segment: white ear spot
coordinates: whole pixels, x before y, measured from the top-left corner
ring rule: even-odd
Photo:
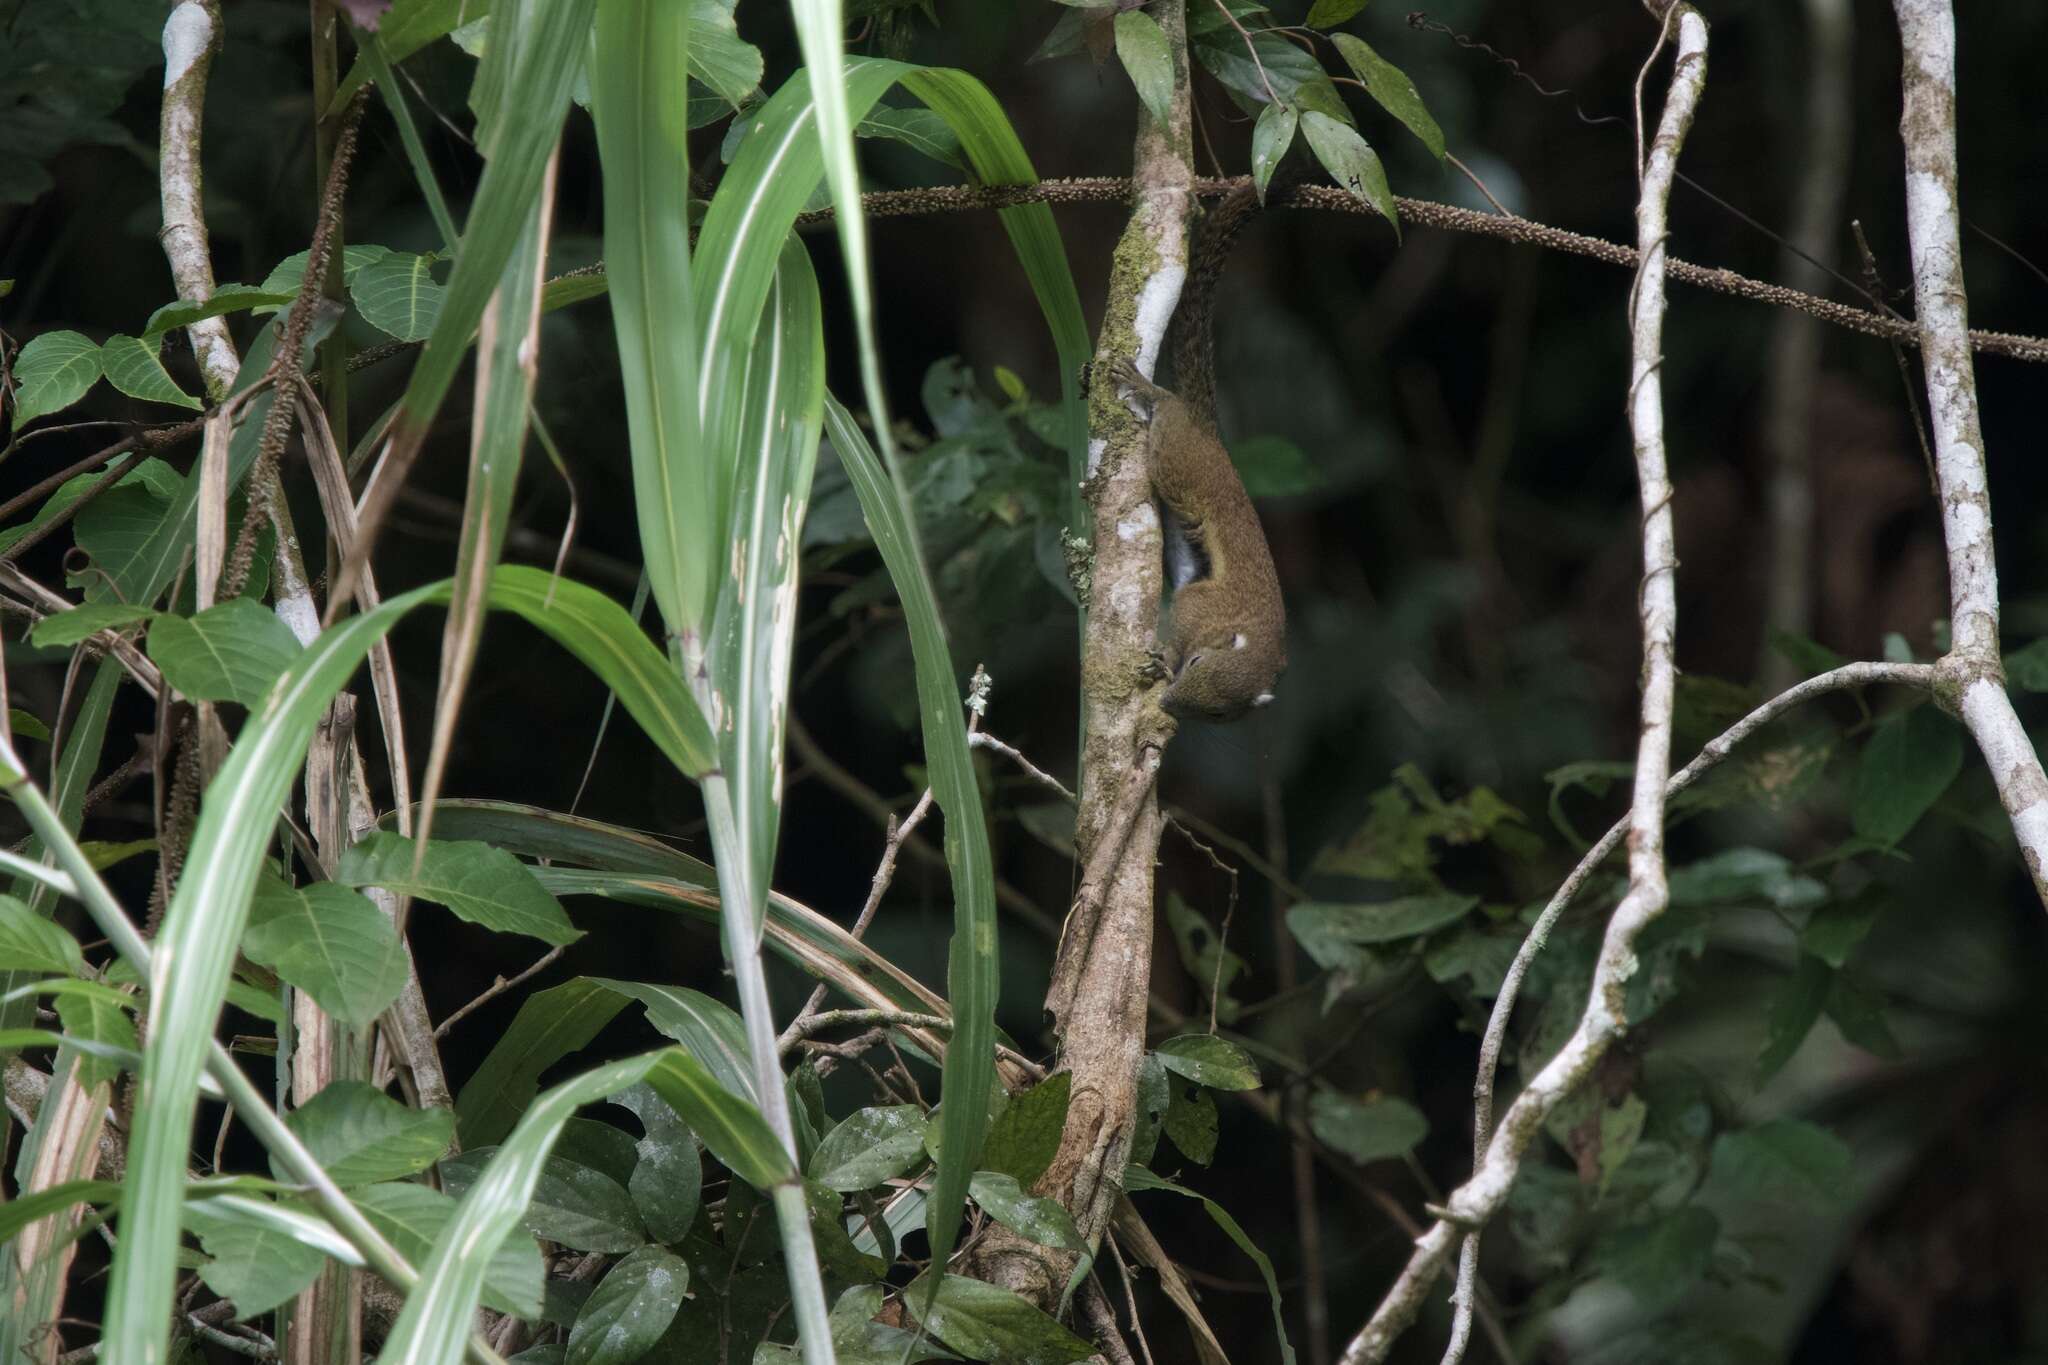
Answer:
[[[1243,633],[1239,633],[1232,636],[1231,646],[1233,650],[1242,650],[1247,646],[1248,642],[1247,638]]]
[[[1253,707],[1263,707],[1274,701],[1274,694],[1269,692],[1262,693],[1255,697],[1252,703]]]

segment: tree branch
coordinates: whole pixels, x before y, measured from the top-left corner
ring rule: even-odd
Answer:
[[[1658,51],[1675,26],[1679,45],[1670,94],[1643,167],[1637,213],[1638,253],[1644,264],[1631,291],[1628,314],[1632,337],[1629,405],[1642,510],[1643,578],[1638,600],[1643,636],[1643,680],[1639,742],[1629,821],[1630,887],[1609,921],[1582,1016],[1572,1035],[1527,1086],[1488,1141],[1471,1178],[1450,1196],[1445,1216],[1421,1237],[1401,1276],[1342,1356],[1344,1365],[1382,1361],[1416,1314],[1461,1236],[1482,1226],[1504,1203],[1518,1173],[1522,1154],[1550,1111],[1580,1084],[1626,1027],[1624,1006],[1627,982],[1638,966],[1633,947],[1640,933],[1663,911],[1668,899],[1663,853],[1664,813],[1675,690],[1676,566],[1670,486],[1666,465],[1660,376],[1669,198],[1680,149],[1705,86],[1707,25],[1690,5],[1665,7]],[[1450,1360],[1456,1360],[1469,1333],[1477,1251],[1473,1237],[1462,1259]]]
[[[1950,578],[1951,652],[1941,660],[1937,698],[1962,719],[1984,755],[2038,894],[2048,904],[2048,777],[2006,694],[1999,640],[1999,602],[1983,437],[1967,327],[1967,299],[1962,272],[1957,187],[1954,18],[1949,0],[1893,0],[1904,50],[1902,136],[1905,147],[1907,212],[1915,295]]]

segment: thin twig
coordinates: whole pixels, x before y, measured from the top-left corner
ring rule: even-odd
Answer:
[[[451,1014],[435,1028],[433,1037],[437,1040],[441,1039],[460,1021],[490,1001],[530,979],[562,957],[566,950],[566,945],[558,945],[512,978],[498,976],[492,985],[472,1000]]]

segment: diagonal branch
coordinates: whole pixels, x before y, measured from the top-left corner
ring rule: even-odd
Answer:
[[[1629,407],[1642,509],[1643,578],[1638,599],[1643,638],[1643,676],[1638,749],[1629,821],[1630,883],[1606,930],[1583,1014],[1569,1040],[1531,1081],[1491,1136],[1470,1180],[1450,1196],[1445,1216],[1420,1238],[1401,1276],[1342,1356],[1344,1365],[1382,1361],[1417,1313],[1466,1229],[1476,1231],[1504,1204],[1519,1170],[1521,1156],[1551,1110],[1578,1086],[1625,1029],[1626,984],[1636,969],[1635,941],[1668,903],[1663,850],[1664,814],[1675,689],[1676,564],[1669,478],[1666,467],[1660,375],[1669,197],[1680,149],[1705,85],[1707,26],[1689,5],[1673,4],[1662,10],[1665,34],[1676,28],[1678,47],[1670,94],[1643,167],[1637,213],[1638,253],[1644,263],[1631,292],[1628,311],[1632,340]],[[1471,1279],[1461,1272],[1457,1320],[1450,1358],[1456,1359],[1470,1325]],[[1476,1270],[1476,1246],[1466,1256]]]

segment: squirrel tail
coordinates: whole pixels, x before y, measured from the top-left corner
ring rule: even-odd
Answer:
[[[1172,323],[1171,347],[1174,358],[1174,389],[1196,418],[1213,431],[1217,426],[1215,392],[1214,319],[1216,287],[1238,233],[1261,209],[1260,199],[1249,184],[1234,190],[1204,213],[1191,245],[1189,270]]]

